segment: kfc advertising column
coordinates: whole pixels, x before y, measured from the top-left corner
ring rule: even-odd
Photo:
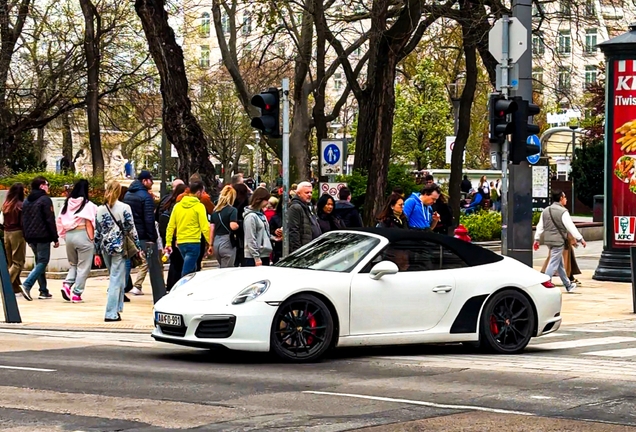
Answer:
[[[636,246],[636,23],[630,25],[628,32],[598,45],[606,56],[605,157],[605,169],[604,249],[593,279],[608,281],[631,282],[632,278],[630,263],[630,247]]]

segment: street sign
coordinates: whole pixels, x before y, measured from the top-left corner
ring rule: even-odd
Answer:
[[[343,146],[343,140],[321,140],[321,175],[326,176],[331,176],[343,174],[344,161]]]
[[[334,200],[338,200],[338,193],[342,188],[347,187],[347,182],[332,183],[320,183],[319,185],[320,195],[328,194],[334,198]]]
[[[178,158],[178,152],[175,146],[173,145],[171,145],[171,157],[176,158]]]
[[[447,136],[446,139],[446,145],[445,160],[447,164],[450,164],[452,159],[452,153],[455,143],[456,137],[454,136]],[[463,158],[463,162],[465,162],[465,152],[464,150]]]
[[[510,59],[513,63],[519,60],[521,56],[527,49],[527,30],[521,22],[517,18],[511,17],[509,20],[509,55]],[[504,20],[502,19],[498,19],[489,33],[489,51],[498,62],[501,63],[502,57],[502,44]]]
[[[531,144],[539,147],[539,151],[538,153],[533,155],[527,156],[527,160],[530,164],[535,165],[539,160],[541,156],[541,143],[539,137],[536,135],[530,135],[527,139],[527,144]]]

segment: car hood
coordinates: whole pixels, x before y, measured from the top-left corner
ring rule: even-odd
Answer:
[[[301,286],[314,281],[317,275],[325,275],[324,279],[342,278],[346,274],[325,272],[305,269],[297,269],[267,266],[249,267],[209,270],[198,272],[192,279],[176,289],[157,303],[158,307],[167,304],[189,303],[214,300],[229,304],[240,291],[252,284],[264,280],[270,280],[270,288],[257,300],[264,301],[281,301],[281,296],[293,290],[294,285]]]

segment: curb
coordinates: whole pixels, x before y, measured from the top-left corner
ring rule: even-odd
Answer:
[[[7,330],[23,330],[46,331],[77,332],[87,333],[90,332],[104,332],[128,334],[128,333],[137,334],[150,334],[154,328],[153,326],[147,326],[147,328],[130,328],[124,327],[120,324],[115,323],[111,326],[102,325],[98,324],[93,327],[84,325],[84,327],[75,327],[54,325],[15,323],[17,324],[0,323],[0,329]]]

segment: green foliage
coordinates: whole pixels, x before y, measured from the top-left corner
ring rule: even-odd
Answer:
[[[351,203],[357,207],[357,208],[361,208],[365,198],[367,185],[367,175],[362,173],[359,171],[355,171],[349,175],[345,175],[337,176],[337,181],[342,182],[346,182],[351,192]]]
[[[25,131],[15,136],[15,141],[16,149],[12,152],[10,157],[6,161],[6,165],[14,174],[31,171],[44,171],[47,165],[46,161],[40,161],[39,155],[36,151],[36,147],[32,131]]]
[[[536,226],[539,222],[542,212],[540,211],[533,211],[532,218],[532,226]]]
[[[445,136],[453,134],[452,107],[449,102],[443,78],[434,72],[434,63],[429,59],[424,59],[415,66],[415,73],[409,81],[396,84],[396,106],[394,119],[392,153],[394,157],[406,162],[414,162],[417,168],[421,170],[429,166],[436,167],[443,167],[445,163]]]
[[[502,222],[501,213],[492,211],[481,211],[468,215],[460,215],[460,223],[466,227],[473,242],[474,241],[486,241],[497,240],[501,238]]]
[[[78,179],[86,178],[89,182],[91,187],[90,192],[91,201],[97,204],[103,204],[104,185],[97,180],[91,177],[83,177],[77,174],[56,174],[49,172],[41,172],[23,172],[10,176],[0,178],[0,188],[7,189],[15,183],[19,182],[24,184],[27,189],[30,188],[31,181],[36,177],[41,176],[45,177],[49,183],[49,193],[51,197],[65,197],[65,185],[73,185]]]

